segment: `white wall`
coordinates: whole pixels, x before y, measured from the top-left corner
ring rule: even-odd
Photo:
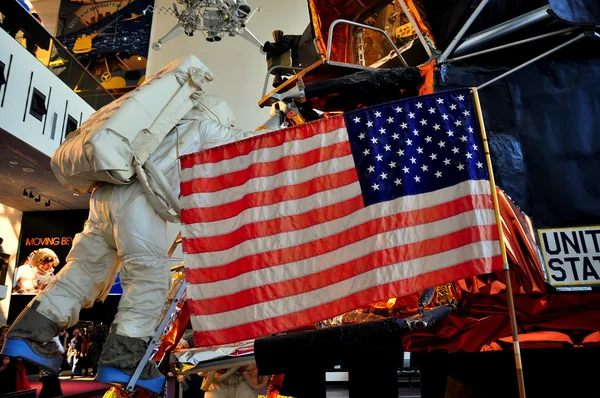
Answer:
[[[14,272],[20,234],[22,218],[22,212],[7,206],[0,204],[0,235],[4,240],[2,246],[5,253],[11,254],[9,261],[9,266],[5,283],[8,287],[7,297],[3,300],[0,301],[0,325],[5,324],[8,316],[10,301],[10,290],[13,284],[12,280]]]
[[[7,34],[4,30],[0,30],[0,60],[5,66],[4,74],[8,82],[0,88],[0,127],[50,157],[59,145],[66,129],[66,121],[69,114],[77,121],[78,125],[89,117],[95,111],[82,98],[62,82],[59,78],[36,59],[21,45]],[[48,111],[41,121],[29,114],[34,88],[46,96],[46,107]],[[54,137],[51,136],[54,128]],[[53,122],[56,117],[56,123]]]
[[[224,37],[222,41],[217,43],[208,43],[201,32],[196,32],[192,38],[184,34],[164,44],[160,51],[150,50],[147,67],[148,75],[154,74],[167,64],[176,58],[190,54],[196,55],[200,59],[215,73],[215,79],[209,91],[222,96],[229,102],[236,115],[236,127],[247,130],[253,130],[265,122],[269,117],[269,109],[260,109],[257,104],[262,95],[263,85],[267,70],[266,56],[260,53],[257,47],[240,37]],[[272,30],[282,30],[287,34],[302,34],[309,23],[308,5],[306,0],[246,0],[253,9],[261,7],[262,11],[256,13],[247,26],[261,42],[272,41]],[[177,21],[173,15],[162,15],[155,12],[153,19],[151,42],[155,42],[169,31]],[[173,0],[156,0],[156,6],[172,7]]]

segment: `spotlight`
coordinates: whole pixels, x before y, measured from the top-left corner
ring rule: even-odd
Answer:
[[[27,198],[28,194],[27,190],[25,188],[23,191],[23,197],[26,198]]]
[[[41,195],[37,195],[39,196],[36,198],[35,197],[35,202],[40,202],[41,200]]]
[[[34,196],[33,191],[30,191],[29,194],[28,198],[29,197],[30,198],[34,198]]]
[[[45,207],[49,207],[51,205],[51,201],[49,198],[47,202],[45,202]]]

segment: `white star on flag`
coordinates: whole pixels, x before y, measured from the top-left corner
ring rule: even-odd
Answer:
[[[365,156],[370,154],[370,148],[369,150],[368,148],[364,150],[363,153]]]
[[[409,118],[414,119],[415,115],[414,113],[410,112],[409,114]]]
[[[466,154],[467,159],[472,159],[472,154],[468,152]]]
[[[418,109],[422,109],[423,105],[422,103],[418,102],[416,105],[416,106]]]
[[[401,123],[401,125],[402,129],[406,129],[408,126],[409,125],[405,122]]]
[[[387,122],[391,124],[392,123],[394,122],[394,118],[392,117],[388,117]]]
[[[483,168],[483,164],[482,163],[478,161],[476,164],[478,168]]]
[[[410,160],[412,164],[416,164],[416,159],[413,157],[411,157]]]
[[[407,139],[406,141],[406,145],[408,146],[412,146],[412,141],[411,139]]]
[[[419,147],[418,146],[417,151],[420,155],[421,154],[423,153],[423,148]]]
[[[402,184],[402,181],[400,179],[396,179],[394,182],[396,185],[397,186]]]
[[[378,154],[377,156],[376,154],[376,157],[377,161],[381,161],[383,160],[383,156]]]
[[[453,148],[452,149],[452,150],[454,154],[458,154],[459,153],[459,149],[455,147]]]
[[[375,171],[375,167],[373,166],[369,166],[368,168],[368,172],[371,173],[373,173]]]
[[[361,140],[365,138],[365,133],[360,133],[358,137],[360,138],[358,139],[362,139]]]
[[[435,131],[440,130],[441,126],[440,125],[436,123],[436,125],[435,123],[433,127]]]
[[[441,140],[438,144],[440,148],[445,147],[445,143],[442,141]]]
[[[427,125],[427,121],[426,119],[422,119],[420,122],[422,126]]]
[[[468,117],[469,115],[470,117],[470,111],[466,110],[463,112],[464,116]]]
[[[359,123],[361,119],[359,118],[361,117],[355,117],[354,119],[354,123]]]
[[[457,126],[461,126],[462,125],[462,121],[461,120],[457,120],[453,123]]]
[[[387,179],[387,174],[382,172],[380,175],[381,178],[383,179]]]
[[[473,144],[472,147],[474,151],[477,151],[478,150],[478,146],[475,144]]]
[[[473,127],[469,126],[468,129],[469,132],[472,133],[473,133],[474,129],[473,131]]]
[[[448,120],[449,116],[447,114],[443,114],[442,116],[443,120]]]
[[[447,133],[449,137],[452,137],[454,134],[455,133],[451,130],[448,130]]]
[[[378,189],[379,191],[379,184],[374,184],[373,183],[372,188],[377,191]]]
[[[435,173],[436,178],[441,178],[442,176],[442,172],[438,171]]]
[[[466,142],[467,141],[467,137],[464,135],[460,137],[460,139],[462,142]]]
[[[418,136],[419,135],[419,131],[416,129],[414,129],[413,132],[414,136]]]
[[[376,118],[382,117],[381,116],[381,112],[377,111],[374,113],[374,114]]]
[[[462,164],[460,164],[457,166],[458,170],[464,170],[464,167],[466,167]]]
[[[367,123],[367,127],[373,127],[373,122],[372,121],[368,121]]]
[[[437,154],[433,153],[429,156],[431,159],[432,160],[436,160],[437,158]]]
[[[386,134],[386,132],[385,128],[380,128],[379,132],[381,133],[379,134]]]
[[[448,107],[452,110],[456,110],[457,109],[457,105],[456,104],[452,104]]]
[[[432,107],[430,108],[428,109],[430,110],[428,110],[430,114],[432,114],[436,112],[436,109]]]
[[[443,104],[444,100],[443,98],[438,98],[437,100],[438,104]]]
[[[450,159],[446,159],[448,158],[444,159],[444,161],[443,161],[446,166],[450,165],[451,162]]]
[[[419,176],[415,176],[415,178],[414,176],[415,182],[420,182],[420,177]]]
[[[396,113],[400,113],[402,112],[402,108],[400,108],[399,106],[395,108]]]
[[[400,148],[398,152],[397,152],[399,156],[403,156],[405,153],[405,151],[401,149]]]
[[[466,98],[462,95],[458,95],[458,100],[460,101],[464,101],[464,98]]]
[[[404,173],[406,174],[410,172],[410,169],[409,171],[408,167],[405,166],[403,169]]]
[[[425,138],[425,140],[427,143],[431,143],[432,141],[432,137],[428,136]]]
[[[384,146],[384,148],[386,151],[390,151],[391,150],[391,146],[387,144]]]
[[[428,167],[427,165],[423,165],[421,168],[424,172],[427,171],[428,171]]]
[[[399,138],[399,134],[395,133],[392,135],[392,137],[394,140],[398,140]]]
[[[377,144],[378,140],[378,139],[374,137],[372,138],[371,139],[371,140],[373,144]]]
[[[389,165],[389,167],[393,169],[394,168],[396,167],[396,162],[390,162]]]

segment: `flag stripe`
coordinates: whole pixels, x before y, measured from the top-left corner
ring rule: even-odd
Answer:
[[[254,178],[239,186],[233,187],[216,192],[198,193],[191,194],[181,198],[181,203],[183,208],[202,207],[210,207],[224,204],[234,202],[246,196],[247,194],[266,191],[281,187],[298,184],[309,181],[315,178],[348,170],[354,170],[354,161],[351,155],[345,156],[324,161],[317,164],[300,169],[285,171],[273,176],[267,177],[260,177]]]
[[[440,253],[480,241],[493,240],[498,238],[498,228],[494,224],[479,227],[472,226],[452,233],[427,240],[416,242],[378,251],[320,272],[297,279],[289,279],[278,283],[266,284],[241,291],[225,296],[202,300],[190,300],[190,310],[193,315],[207,315],[230,311],[263,302],[308,292],[322,288],[336,281],[341,281],[361,274],[374,269],[396,263],[405,262],[423,256],[427,256]]]
[[[202,325],[202,317],[191,316],[195,344],[199,346],[209,346],[222,344],[232,341],[240,341],[265,335],[265,330],[270,334],[292,330],[305,325],[309,325],[331,317],[332,307],[339,314],[348,312],[360,307],[369,302],[384,301],[392,297],[400,297],[430,287],[465,278],[472,275],[489,273],[502,267],[502,260],[500,256],[495,256],[467,261],[449,268],[439,270],[426,274],[378,286],[356,293],[337,301],[331,302],[302,311],[262,320],[240,326],[231,327],[208,331],[200,331],[196,328]]]
[[[273,148],[281,145],[285,142],[295,140],[302,140],[317,135],[343,128],[346,124],[342,115],[316,122],[308,123],[287,129],[266,134],[249,139],[214,148],[201,152],[183,156],[181,158],[181,165],[182,169],[187,169],[197,164],[216,163],[248,154],[258,149]]]
[[[353,198],[361,194],[359,183],[355,180],[348,184],[338,187],[333,186],[330,190],[326,183],[338,178],[333,175],[323,179],[321,183],[311,184],[316,187],[326,189],[308,196],[296,199],[291,202],[287,199],[281,200],[276,203],[265,205],[265,201],[254,203],[254,207],[245,208],[234,217],[225,218],[212,222],[206,222],[186,225],[185,236],[191,239],[224,235],[256,220],[267,221],[276,219],[280,217],[288,217],[310,212],[321,207],[325,204],[345,201]],[[312,186],[307,186],[303,188],[293,189],[301,195],[306,195]],[[275,194],[272,198],[278,197]],[[247,204],[245,200],[242,204]],[[203,208],[201,211],[206,212]]]
[[[324,237],[328,237],[373,220],[389,218],[395,214],[402,213],[398,219],[407,220],[407,215],[423,217],[421,219],[433,221],[444,217],[458,214],[464,210],[451,209],[452,206],[442,206],[455,201],[458,198],[464,197],[464,195],[459,196],[455,190],[449,197],[444,197],[438,192],[423,197],[424,201],[416,201],[416,203],[406,203],[411,202],[401,198],[393,201],[396,206],[387,206],[383,204],[378,204],[366,207],[350,215],[303,229],[298,233],[291,233],[287,232],[279,234],[271,238],[258,238],[249,240],[224,253],[218,252],[205,253],[202,255],[204,262],[215,266],[220,265],[251,255],[265,252],[264,248],[268,246],[269,250],[281,249],[309,242]],[[194,246],[192,238],[187,240],[186,253],[191,256],[199,252]],[[485,184],[474,189],[476,193],[489,193],[489,185]],[[400,221],[390,220],[391,225],[404,225],[395,223]],[[487,202],[491,203],[491,199],[488,195]],[[412,213],[416,210],[424,211]],[[470,202],[467,195],[467,202]],[[431,208],[431,212],[427,211]]]
[[[224,257],[225,264],[217,266],[215,262],[209,262],[208,253],[201,255],[207,265],[202,268],[187,268],[188,283],[208,283],[223,280],[227,280],[247,272],[293,262],[299,261],[336,250],[373,236],[402,228],[406,228],[441,220],[475,209],[490,209],[494,206],[488,198],[482,197],[469,197],[457,200],[450,205],[441,205],[430,210],[419,210],[411,212],[407,212],[375,219],[342,233],[314,240],[309,240],[304,244],[296,244],[295,240],[292,247],[280,249],[273,248],[275,239],[270,239],[266,244],[265,250],[249,256],[236,259]]]
[[[216,177],[206,178],[198,178],[185,182],[181,182],[181,191],[183,196],[188,196],[194,193],[209,193],[240,186],[255,178],[268,177],[287,171],[302,169],[312,166],[322,162],[345,156],[351,155],[351,149],[348,141],[336,143],[327,147],[314,149],[304,154],[285,156],[275,161],[251,164],[248,168]]]
[[[402,262],[371,270],[359,275],[340,281],[336,281],[326,287],[307,292],[270,301],[263,302],[231,311],[210,315],[192,316],[193,319],[201,320],[201,324],[196,323],[195,330],[215,330],[242,325],[270,318],[305,310],[317,306],[328,304],[334,301],[343,299],[353,294],[378,286],[409,278],[419,274],[424,274],[449,267],[479,258],[493,257],[501,253],[497,241],[483,241],[439,253]]]
[[[324,253],[296,261],[286,262],[275,266],[263,267],[244,273],[236,272],[233,277],[221,280],[201,282],[201,286],[190,283],[188,289],[196,299],[203,299],[219,297],[246,289],[269,284],[281,282],[287,278],[299,281],[302,277],[324,271],[350,261],[370,255],[377,251],[389,249],[398,246],[415,243],[451,234],[469,227],[480,225],[491,225],[495,223],[495,215],[492,209],[479,209],[462,213],[455,216],[432,223],[423,224],[373,235],[361,240],[361,245],[349,248],[343,246],[335,247]],[[188,275],[197,275],[196,270],[188,270]]]
[[[295,139],[291,141],[283,142],[282,144],[272,148],[259,148],[245,155],[215,163],[197,164],[190,168],[182,169],[181,176],[181,182],[189,181],[199,176],[207,176],[216,177],[246,169],[250,166],[255,163],[273,162],[285,156],[296,155],[301,155],[316,149],[327,147],[336,143],[348,141],[348,135],[345,127],[331,131],[327,131],[304,139]]]
[[[328,192],[342,187],[348,187],[351,192],[361,192],[356,172],[353,168],[348,170],[314,178],[306,182],[248,194],[236,201],[212,207],[182,209],[181,220],[183,224],[198,224],[187,228],[183,232],[185,237],[194,235],[195,231],[203,231],[200,236],[207,236],[212,234],[212,224],[224,220],[229,220],[248,210],[255,211],[264,207],[290,201],[295,201],[306,198],[324,191]],[[237,221],[233,220],[235,222],[222,225],[231,225],[229,230],[219,232],[222,234],[235,228]]]
[[[305,213],[292,216],[282,217],[266,221],[260,221],[244,225],[232,232],[225,235],[217,235],[209,237],[197,238],[191,238],[187,240],[188,247],[196,254],[210,252],[227,250],[244,242],[253,239],[271,236],[281,233],[290,232],[310,227],[321,222],[326,222],[349,215],[364,207],[362,195],[359,195],[342,202],[318,208]]]

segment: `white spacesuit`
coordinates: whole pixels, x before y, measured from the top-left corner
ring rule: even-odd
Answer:
[[[46,344],[61,330],[76,325],[81,308],[89,308],[97,301],[106,297],[119,271],[123,293],[117,314],[99,360],[98,381],[126,383],[142,357],[158,323],[169,288],[170,278],[166,221],[158,215],[150,204],[138,181],[130,185],[101,184],[91,195],[89,217],[82,232],[76,236],[64,268],[17,319],[9,331],[3,353],[7,355],[18,356],[28,359],[49,370],[58,369],[59,361],[55,344]],[[149,159],[162,171],[174,192],[179,193],[178,156],[195,152],[245,138],[251,134],[232,128],[234,120],[233,113],[223,98],[206,94],[201,96],[196,105],[167,136]],[[161,390],[164,378],[153,365],[148,364],[137,385],[156,392]],[[28,349],[33,353],[23,354]]]

